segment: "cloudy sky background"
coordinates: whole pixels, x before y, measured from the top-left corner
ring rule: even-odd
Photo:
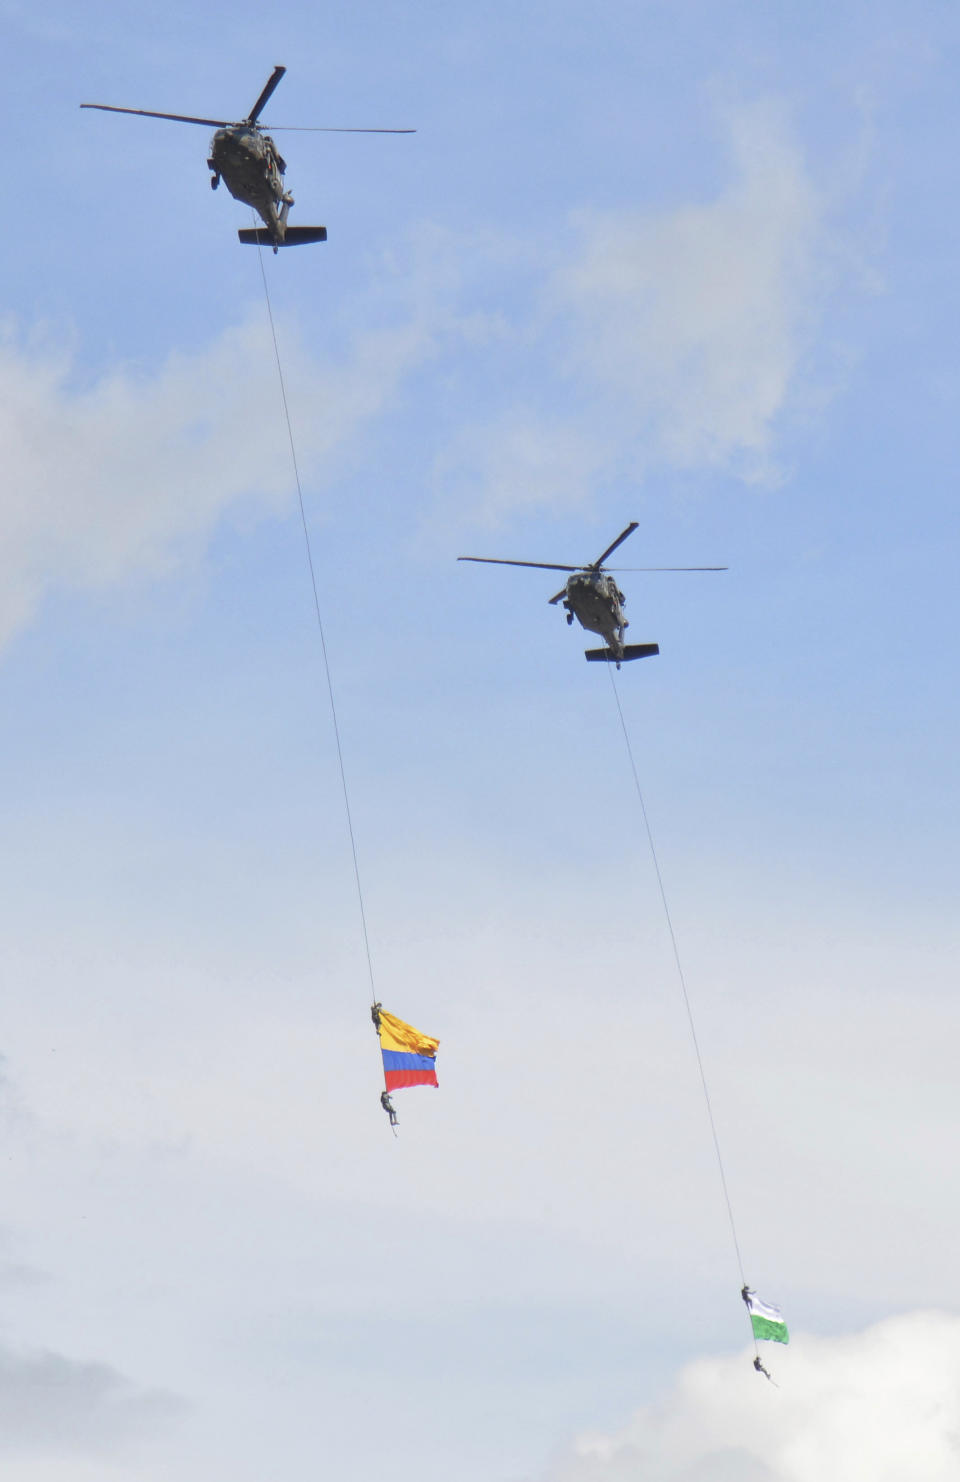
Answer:
[[[11,174],[0,311],[0,707],[4,985],[0,1072],[0,1458],[24,1482],[247,1482],[320,1473],[421,1482],[815,1482],[954,1477],[957,1464],[956,1088],[957,700],[957,62],[960,22],[947,4],[650,3],[284,7],[169,4],[149,18],[118,4],[0,3],[7,69],[4,120]],[[284,134],[296,221],[328,225],[326,245],[265,258],[301,465],[352,799],[378,995],[441,1041],[440,1090],[399,1096],[400,1139],[388,1137],[336,756],[257,256],[235,242],[250,213],[206,182],[208,130],[78,111],[84,100],[227,117],[246,112],[276,61],[289,66],[267,122],[417,127],[411,138]],[[659,640],[662,655],[618,677],[700,1036],[748,1280],[785,1309],[795,1340],[768,1358],[779,1389],[753,1375],[737,1270],[665,923],[609,684],[548,603],[552,574],[455,564],[461,552],[575,563],[593,558],[633,518],[624,565],[729,564],[725,576],[624,575],[633,640]]]

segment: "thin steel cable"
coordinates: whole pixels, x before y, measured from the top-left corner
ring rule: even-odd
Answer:
[[[318,592],[318,586],[293,432],[275,324],[264,263],[262,245],[258,242],[258,257],[275,357],[292,462],[321,648],[346,816],[372,1004],[378,1003],[358,856],[332,678]]]
[[[690,999],[659,862],[632,747],[612,666],[608,663],[607,668],[641,812],[667,926],[696,1060],[727,1214],[742,1288],[746,1286],[743,1262],[707,1079]],[[759,1351],[754,1338],[755,1351]]]

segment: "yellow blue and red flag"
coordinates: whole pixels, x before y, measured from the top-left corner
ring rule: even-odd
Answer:
[[[435,1059],[439,1043],[437,1039],[425,1034],[386,1011],[378,1009],[377,1027],[381,1048],[385,1081],[387,1091],[423,1084],[437,1086]]]

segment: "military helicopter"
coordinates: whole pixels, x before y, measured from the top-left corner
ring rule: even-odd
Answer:
[[[584,650],[587,661],[614,662],[619,671],[622,662],[660,654],[658,643],[624,644],[624,632],[629,624],[623,613],[626,598],[602,563],[638,528],[638,521],[630,523],[593,563],[582,567],[549,563],[468,556],[460,556],[458,560],[521,566],[570,572],[564,587],[549,600],[552,605],[562,601],[568,625],[572,625],[575,616],[584,629],[601,635],[605,639],[606,647]],[[727,567],[699,567],[657,568],[617,568],[617,570],[648,571],[724,571]]]
[[[210,187],[216,189],[222,178],[232,196],[254,208],[264,221],[265,228],[242,229],[237,233],[242,243],[272,246],[275,254],[280,247],[323,241],[328,237],[324,226],[287,226],[287,217],[294,200],[284,185],[285,163],[271,138],[258,123],[259,116],[286,71],[285,66],[277,65],[247,117],[238,123],[94,103],[81,103],[81,107],[184,122],[216,128],[207,162],[212,173]],[[297,131],[406,134],[416,131],[411,129],[306,128]]]

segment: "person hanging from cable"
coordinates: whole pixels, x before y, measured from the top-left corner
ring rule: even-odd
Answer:
[[[385,1088],[380,1098],[382,1107],[389,1114],[391,1129],[398,1124],[390,1093],[395,1090],[416,1085],[438,1085],[435,1063],[439,1040],[427,1035],[384,1010],[380,1002],[376,1000],[371,1009],[371,1017],[377,1030],[382,1056]]]
[[[741,1296],[746,1306],[750,1319],[755,1344],[759,1339],[789,1344],[789,1333],[781,1311],[777,1307],[758,1298],[755,1292],[745,1283],[741,1290]],[[763,1374],[774,1383],[770,1374],[763,1364],[758,1351],[753,1362],[756,1371]]]

